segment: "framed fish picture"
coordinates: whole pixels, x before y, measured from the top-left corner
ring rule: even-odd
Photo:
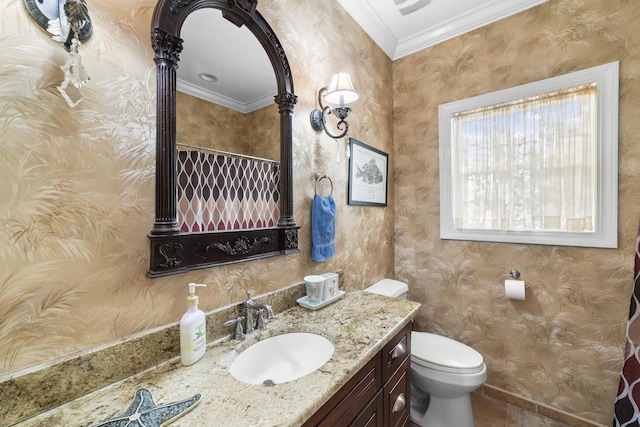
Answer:
[[[388,167],[388,154],[350,137],[349,142],[350,149],[349,168],[348,191],[348,205],[354,205],[387,207]]]

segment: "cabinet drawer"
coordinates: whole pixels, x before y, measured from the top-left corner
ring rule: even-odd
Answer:
[[[382,365],[383,369],[383,382],[385,385],[409,356],[411,349],[411,336],[412,324],[410,321],[381,351],[383,359]]]
[[[385,387],[383,391],[385,395],[385,413],[387,417],[389,427],[400,427],[406,424],[409,414],[410,391],[407,372],[411,358],[406,358],[400,368]]]

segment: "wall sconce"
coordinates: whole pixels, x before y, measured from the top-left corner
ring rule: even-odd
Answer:
[[[324,130],[326,134],[332,138],[337,139],[344,137],[348,133],[349,125],[345,120],[351,112],[351,108],[345,105],[346,104],[356,101],[359,97],[352,84],[348,73],[338,73],[333,76],[329,87],[323,87],[318,94],[318,100],[321,110],[316,109],[312,111],[310,119],[313,129],[317,131]],[[337,125],[337,129],[343,132],[337,135],[332,134],[327,128],[326,115],[333,114],[340,119]],[[323,96],[328,103],[340,105],[334,108],[324,105],[322,100]]]
[[[76,107],[83,99],[79,91],[88,81],[89,77],[81,61],[80,52],[81,41],[89,38],[92,32],[92,23],[85,0],[25,0],[24,4],[28,12],[35,22],[50,34],[53,40],[62,43],[64,47],[69,53],[69,58],[64,65],[60,67],[64,73],[64,80],[57,89],[71,108]],[[71,84],[75,89],[70,97],[67,90]],[[75,97],[73,101],[71,96]]]

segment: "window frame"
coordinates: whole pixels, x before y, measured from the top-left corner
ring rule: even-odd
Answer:
[[[440,238],[444,240],[461,240],[586,247],[617,248],[618,244],[618,118],[619,96],[619,62],[615,61],[610,63],[571,73],[507,89],[439,105],[440,204]],[[452,124],[452,115],[457,113],[547,93],[589,83],[596,83],[598,91],[597,100],[597,154],[596,158],[597,178],[595,221],[595,232],[581,232],[537,230],[533,231],[508,231],[493,229],[456,229],[453,224],[453,210],[454,196],[451,130]]]

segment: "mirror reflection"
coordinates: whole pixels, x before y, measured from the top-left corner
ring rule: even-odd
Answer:
[[[225,19],[219,9],[204,8],[191,13],[186,19],[181,32],[183,43],[177,75],[176,98],[177,142],[185,146],[192,145],[279,161],[279,119],[278,108],[274,101],[277,90],[275,75],[269,59],[260,43],[246,26],[238,27]]]

